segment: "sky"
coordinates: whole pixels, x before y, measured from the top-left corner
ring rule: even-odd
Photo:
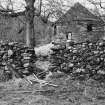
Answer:
[[[70,6],[76,3],[76,2],[80,2],[82,4],[86,7],[90,9],[94,9],[94,6],[86,0],[61,0],[64,1],[65,5],[70,5]],[[14,4],[14,9],[19,11],[22,10],[24,10],[25,2],[24,0],[12,0]],[[5,6],[7,1],[9,0],[0,0],[3,5]],[[43,0],[44,3],[46,0]],[[98,0],[93,0],[96,1],[100,1]],[[67,10],[69,9],[71,8],[67,8]],[[101,0],[104,1],[105,2],[105,0]],[[101,11],[103,12],[102,9]],[[37,1],[39,0],[35,0]],[[103,4],[105,5],[105,3]],[[90,0],[90,1],[91,1],[92,0]],[[21,8],[22,9],[20,9],[20,8]]]
[[[88,2],[85,1],[87,0],[64,0],[65,4],[69,5],[68,4],[69,1],[69,4],[73,5],[74,3],[79,2],[86,6],[90,8],[92,8],[92,4],[91,6]],[[18,8],[19,10],[20,7],[23,8],[25,3],[24,0],[12,0],[14,4],[14,8],[17,9]],[[6,6],[6,2],[9,0],[0,0],[4,6],[5,4]],[[46,0],[43,0],[44,3]],[[36,0],[36,1],[37,1],[38,0]]]
[[[63,1],[64,4],[68,6],[64,7],[65,11],[64,9],[65,13],[69,8],[70,10],[71,5],[72,6],[77,2],[81,3],[82,5],[89,9],[93,9],[92,10],[94,9],[95,11],[94,5],[87,1],[88,0],[61,0],[62,1]],[[22,11],[25,9],[26,3],[25,5],[25,0],[10,0],[13,1],[14,5],[14,8],[15,12]],[[0,4],[1,2],[4,7],[5,7],[8,0],[0,0]],[[105,14],[105,10],[103,11],[102,9],[98,9],[100,10],[99,12],[102,14]],[[51,17],[49,18],[51,21],[55,21],[57,19],[52,17]],[[39,0],[36,0],[36,4],[35,2],[36,6],[39,6],[37,5],[38,1]],[[45,3],[47,1],[45,0],[41,0]],[[92,0],[94,1],[99,1],[101,0]],[[101,1],[104,2],[105,0],[103,0]],[[105,3],[104,4],[103,6],[105,7]],[[99,8],[101,6],[97,7]],[[61,1],[59,0],[57,1]],[[47,6],[47,8],[48,8],[48,7]],[[56,0],[55,0],[55,1],[56,1]],[[91,0],[90,0],[90,1],[91,1]]]

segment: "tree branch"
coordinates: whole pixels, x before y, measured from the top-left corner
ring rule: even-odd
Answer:
[[[102,3],[105,3],[105,2],[103,2],[100,0],[100,2],[96,2],[91,0],[86,0],[89,2],[94,5],[97,10],[99,10],[100,9],[96,6],[99,5],[103,10],[104,8],[102,7]],[[98,11],[97,12],[97,16],[103,20],[104,22],[104,16]]]
[[[103,4],[105,4],[105,2],[103,2],[100,0],[99,1],[99,2],[91,0],[86,0],[96,6],[97,5],[98,5],[103,9],[105,9],[102,5]]]
[[[16,17],[25,15],[25,11],[15,13],[10,11],[11,10],[0,10],[0,14],[7,16]]]
[[[42,5],[42,0],[40,0],[40,4],[39,11],[39,15],[41,15]]]
[[[102,5],[102,1],[100,0],[99,4],[102,9],[105,9]]]

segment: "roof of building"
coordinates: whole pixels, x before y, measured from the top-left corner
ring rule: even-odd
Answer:
[[[57,24],[69,24],[67,23],[72,24],[73,21],[78,21],[84,23],[91,22],[92,24],[105,25],[102,23],[104,23],[102,19],[99,17],[95,15],[85,7],[81,4],[79,3],[75,3],[74,6],[73,6],[64,14],[54,23]]]

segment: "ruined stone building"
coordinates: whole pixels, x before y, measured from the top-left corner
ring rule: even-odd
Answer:
[[[73,4],[75,5],[73,6],[55,22],[55,33],[57,34],[64,33],[65,35],[69,35],[70,38],[77,42],[84,41],[88,39],[91,40],[97,40],[104,37],[105,33],[104,35],[104,23],[102,19],[96,16],[90,11],[79,3],[75,3],[77,4]]]

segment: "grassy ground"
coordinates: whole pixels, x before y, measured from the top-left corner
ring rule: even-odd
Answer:
[[[48,86],[40,87],[39,84],[33,83],[33,85],[27,85],[22,80],[18,82],[19,81],[15,82],[11,81],[4,83],[0,83],[0,105],[105,105],[105,83],[101,84],[91,79],[87,81],[83,81],[73,80],[72,79],[67,77],[67,75],[60,75],[54,74],[51,78],[51,82],[59,86],[57,87]]]

